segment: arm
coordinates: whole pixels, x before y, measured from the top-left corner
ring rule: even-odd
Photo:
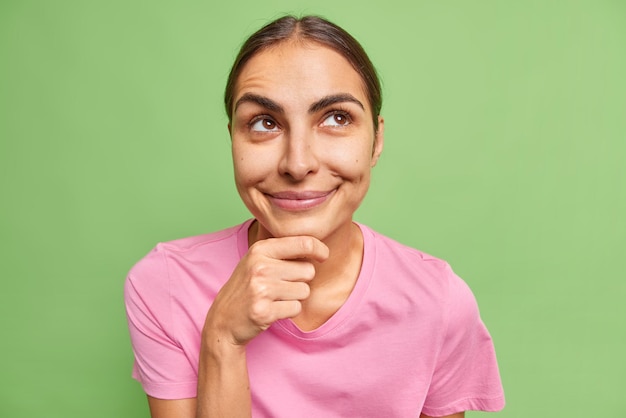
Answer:
[[[196,415],[196,398],[172,400],[159,399],[148,396],[148,401],[150,409],[151,418],[194,418]]]
[[[198,374],[198,387],[197,418],[211,417],[246,418],[251,417],[251,400],[245,350],[244,346],[234,346],[223,338],[208,335],[203,337],[203,343],[201,349]]]
[[[253,245],[234,271],[230,279],[220,291],[208,312],[203,332],[198,374],[198,389],[197,418],[214,417],[251,417],[251,401],[245,349],[246,344],[278,319],[292,317],[298,314],[301,308],[300,300],[309,296],[309,288],[307,284],[315,275],[314,265],[302,259],[326,260],[328,250],[320,241],[307,237],[290,237],[260,241]]]
[[[226,355],[220,358],[211,354],[211,350],[207,349],[203,346],[200,360],[198,382],[198,394],[201,399],[194,398],[170,400],[160,399],[148,396],[151,418],[187,418],[220,417],[249,417],[251,409],[245,354],[244,350],[222,353]],[[215,388],[209,392],[208,388]]]
[[[163,360],[175,344],[153,344],[146,348],[144,343],[151,343],[162,337],[158,319],[151,315],[153,305],[161,303],[165,293],[163,289],[146,286],[142,280],[137,288],[130,279],[126,281],[125,294],[132,340],[139,351],[136,355],[156,368],[172,382],[197,380],[197,391],[185,390],[189,397],[170,400],[147,396],[152,418],[233,417],[234,412],[249,418],[251,403],[246,358],[246,344],[278,319],[292,317],[301,311],[300,301],[308,297],[310,291],[307,283],[316,275],[313,261],[322,262],[328,255],[328,248],[318,240],[311,237],[286,237],[259,241],[253,245],[234,270],[230,278],[218,293],[207,314],[202,334],[198,369],[181,373]],[[157,263],[143,263],[140,276],[158,276],[163,267]],[[156,261],[160,261],[161,256],[155,253]]]
[[[465,412],[461,412],[459,413],[458,413],[450,415],[443,417],[437,417],[440,418],[464,418],[465,416]],[[426,415],[422,414],[420,414],[420,418],[433,418],[435,417],[430,417]]]
[[[216,417],[251,417],[251,399],[246,358],[246,344],[277,320],[296,316],[301,310],[301,301],[309,296],[310,290],[307,282],[314,278],[315,270],[312,261],[323,262],[328,256],[328,248],[319,240],[309,237],[286,237],[260,241],[254,244],[235,269],[231,277],[218,294],[208,311],[203,330],[198,372],[197,418]]]

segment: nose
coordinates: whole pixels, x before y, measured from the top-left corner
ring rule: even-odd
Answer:
[[[319,162],[314,139],[313,134],[304,130],[297,131],[299,132],[292,131],[285,137],[284,150],[279,166],[280,173],[285,176],[297,181],[303,180],[308,175],[316,172],[319,168]]]

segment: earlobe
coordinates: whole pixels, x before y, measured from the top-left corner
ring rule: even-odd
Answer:
[[[383,150],[384,142],[384,118],[379,115],[378,118],[378,128],[376,132],[373,146],[373,150],[371,162],[371,167],[375,166]]]

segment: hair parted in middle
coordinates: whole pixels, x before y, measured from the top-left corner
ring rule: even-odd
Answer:
[[[250,36],[243,44],[232,66],[225,89],[224,105],[230,123],[233,110],[234,91],[238,77],[247,62],[255,55],[264,50],[289,40],[298,40],[314,42],[330,48],[344,57],[352,66],[362,79],[366,90],[375,129],[378,130],[378,118],[382,105],[382,92],[378,75],[368,56],[360,44],[353,36],[337,25],[321,17],[309,15],[298,18],[288,14],[269,23]]]

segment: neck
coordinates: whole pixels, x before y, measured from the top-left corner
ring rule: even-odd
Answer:
[[[351,222],[341,230],[323,240],[329,249],[329,258],[323,263],[316,263],[316,276],[311,284],[312,290],[329,284],[342,288],[347,288],[351,291],[360,271],[363,255],[363,238],[359,227],[355,224]]]

